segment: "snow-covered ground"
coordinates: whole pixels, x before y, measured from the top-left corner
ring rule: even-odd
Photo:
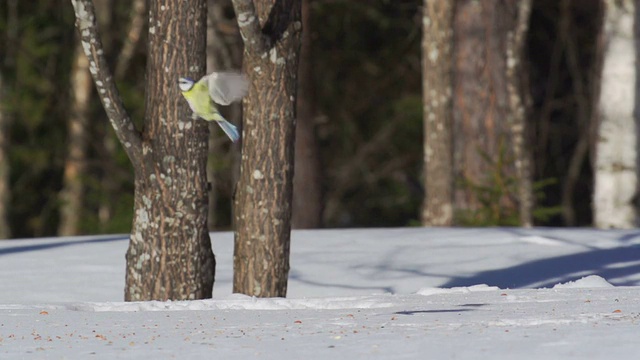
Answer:
[[[212,233],[218,265],[213,301],[122,303],[127,236],[111,236],[1,241],[0,246],[0,359],[174,359],[224,358],[231,359],[454,359],[636,359],[640,353],[640,249],[640,231],[604,231],[585,229],[403,229],[295,231],[293,235],[288,299],[258,299],[231,294],[232,233]]]

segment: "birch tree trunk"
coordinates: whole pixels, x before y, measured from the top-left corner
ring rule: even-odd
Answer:
[[[528,32],[532,4],[532,0],[520,0],[513,4],[514,8],[509,11],[511,16],[515,16],[515,24],[510,26],[514,27],[507,33],[506,46],[506,80],[509,105],[508,125],[511,131],[515,176],[517,183],[517,194],[520,226],[527,227],[533,227],[533,197],[531,163],[531,142],[528,136],[527,115],[527,104],[529,99],[527,88],[528,84],[524,79],[525,72],[523,65],[525,57],[526,36]]]
[[[86,154],[89,132],[89,108],[92,89],[92,80],[89,71],[89,62],[79,44],[74,51],[71,75],[71,104],[70,115],[67,125],[67,158],[65,162],[63,177],[63,187],[60,193],[60,219],[58,230],[58,236],[70,236],[79,234],[79,226],[82,209],[84,193],[83,179],[86,175]]]
[[[505,225],[504,221],[514,221],[523,226],[531,225],[531,213],[532,201],[528,143],[525,138],[526,100],[525,83],[522,78],[527,73],[522,70],[523,52],[528,26],[531,1],[499,0],[461,0],[456,2],[456,11],[454,25],[455,48],[454,53],[454,170],[456,175],[455,210],[462,209],[467,215],[467,221],[498,225]],[[510,214],[518,214],[514,220],[509,220]],[[478,215],[483,212],[489,214],[482,218]]]
[[[595,185],[593,199],[594,222],[597,228],[635,228],[638,224],[638,212],[634,200],[637,195],[638,187],[638,125],[637,102],[638,96],[637,58],[638,52],[634,26],[637,27],[637,1],[631,0],[618,1],[606,0],[605,21],[603,37],[604,54],[599,103],[600,111],[600,119],[596,147],[595,172]]]
[[[309,0],[302,0],[302,22],[304,30],[302,34],[298,78],[297,117],[295,147],[295,166],[293,192],[292,228],[317,228],[321,226],[322,220],[322,192],[320,155],[315,130],[315,119],[316,113],[314,87],[312,48],[309,16],[310,12]]]
[[[245,47],[244,56],[244,67],[250,78],[249,94],[244,101],[243,142],[241,172],[234,203],[235,235],[234,262],[234,292],[261,297],[286,297],[289,263],[290,240],[296,105],[296,79],[301,29],[299,0],[276,1],[272,0],[259,1],[245,0],[233,0],[234,6]]]
[[[424,127],[424,181],[425,197],[423,203],[421,220],[424,226],[451,226],[453,222],[453,170],[452,135],[451,131],[452,123],[452,63],[454,2],[447,0],[425,0],[423,8],[423,31],[422,54]]]
[[[93,3],[89,0],[72,0],[83,49],[89,60],[89,67],[104,108],[125,151],[134,165],[135,175],[134,216],[127,258],[125,301],[155,300],[182,300],[212,297],[215,263],[207,227],[208,204],[206,170],[208,127],[207,122],[191,119],[191,112],[177,85],[179,77],[188,76],[197,79],[204,75],[205,66],[206,0],[185,2],[177,0],[162,0],[149,2],[149,33],[144,130],[141,134],[135,127],[124,108],[106,61],[97,28]]]

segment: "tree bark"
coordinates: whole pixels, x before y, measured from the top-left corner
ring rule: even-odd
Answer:
[[[531,142],[527,134],[529,134],[527,123],[528,101],[527,82],[523,80],[524,69],[523,64],[525,57],[526,36],[528,31],[532,4],[532,0],[519,0],[516,7],[511,12],[516,16],[513,28],[507,35],[506,46],[506,80],[510,111],[507,119],[511,130],[511,134],[515,171],[517,186],[518,205],[520,225],[524,227],[533,227],[533,196],[531,166]]]
[[[529,225],[532,204],[527,143],[524,139],[525,127],[526,105],[522,78],[525,73],[522,69],[522,50],[527,31],[530,1],[503,0],[499,1],[483,0],[479,1],[461,0],[456,3],[456,13],[454,23],[455,46],[454,53],[454,171],[456,175],[455,208],[461,209],[471,217],[471,222],[485,221],[489,224],[500,225],[511,214],[519,214],[516,221],[521,225]],[[481,212],[490,213],[489,220],[477,218]]]
[[[206,223],[208,207],[206,169],[208,126],[206,122],[192,120],[190,111],[177,86],[178,78],[184,75],[198,79],[205,73],[206,0],[186,2],[175,0],[162,0],[149,3],[149,33],[144,133],[139,133],[126,113],[106,63],[96,24],[94,7],[90,0],[72,0],[77,18],[76,24],[100,98],[118,137],[134,166],[135,176],[134,216],[127,258],[125,297],[126,301],[153,300],[180,300],[211,297],[214,277],[215,263]]]
[[[292,228],[321,228],[323,207],[322,200],[322,176],[319,149],[315,129],[316,108],[315,103],[312,49],[312,43],[309,18],[310,14],[309,0],[302,0],[301,14],[304,31],[302,32],[298,77],[297,113],[295,150],[295,169],[294,173],[292,223]]]
[[[296,79],[301,28],[300,15],[300,2],[296,0],[275,1],[267,0],[254,3],[250,0],[233,0],[234,6],[245,47],[244,67],[250,78],[249,94],[244,101],[243,142],[241,172],[234,203],[235,235],[234,264],[234,292],[261,297],[286,297],[289,260],[295,129],[296,93]]]
[[[89,133],[88,128],[89,107],[92,89],[92,82],[89,70],[89,60],[83,53],[80,44],[75,49],[73,66],[71,73],[71,107],[67,133],[67,158],[65,162],[63,177],[63,187],[60,193],[60,219],[58,230],[58,236],[70,236],[79,234],[80,217],[82,212],[84,193],[83,178],[86,174],[86,153]]]
[[[421,220],[424,226],[451,226],[453,222],[453,182],[452,121],[452,59],[454,2],[446,0],[425,0],[423,8],[423,31],[422,54],[424,127],[424,181],[425,197],[423,203]]]
[[[637,30],[634,35],[634,23],[637,28],[638,2],[633,0],[618,1],[608,0],[605,4],[605,22],[603,32],[604,59],[601,80],[601,87],[599,99],[600,119],[596,147],[595,172],[595,185],[593,199],[594,225],[599,228],[635,228],[638,224],[638,211],[634,202],[638,193],[638,89],[638,65]]]

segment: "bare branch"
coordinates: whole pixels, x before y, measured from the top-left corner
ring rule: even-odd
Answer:
[[[89,68],[98,92],[100,99],[119,140],[124,147],[125,151],[132,162],[141,158],[142,147],[141,134],[136,129],[125,109],[106,61],[102,43],[99,36],[94,7],[92,0],[71,0],[76,16],[76,27],[79,31],[82,48],[89,61]]]
[[[242,36],[246,51],[253,54],[260,54],[266,51],[268,47],[267,41],[262,32],[259,19],[256,12],[253,0],[232,0],[238,23],[241,35]]]

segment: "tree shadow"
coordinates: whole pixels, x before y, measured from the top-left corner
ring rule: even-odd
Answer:
[[[454,277],[441,286],[446,288],[486,284],[503,288],[551,287],[560,282],[575,280],[587,275],[597,275],[603,277],[613,284],[619,286],[632,286],[639,285],[638,281],[628,280],[616,280],[640,273],[640,245],[634,245],[605,249],[591,249],[584,252],[543,259],[535,260],[506,268],[480,272],[469,277]]]
[[[46,250],[55,248],[72,246],[90,244],[102,243],[118,241],[128,241],[130,236],[111,236],[109,237],[102,237],[95,239],[90,239],[75,241],[61,241],[49,243],[35,244],[13,246],[4,248],[0,248],[0,256],[13,254],[33,251]],[[11,242],[19,242],[23,240],[8,240]],[[4,245],[7,243],[3,241],[0,245]]]
[[[334,288],[344,289],[361,290],[368,290],[377,292],[388,293],[394,293],[394,290],[392,286],[361,286],[344,284],[334,283],[329,283],[317,281],[312,280],[303,278],[300,274],[293,269],[291,269],[288,278],[291,283],[293,281],[305,284],[319,287]]]
[[[477,270],[468,275],[460,275],[455,272],[445,273],[430,265],[429,260],[417,261],[413,256],[409,263],[405,257],[409,252],[436,250],[474,252],[473,248],[489,246],[480,241],[447,244],[441,241],[438,245],[425,248],[405,242],[385,249],[383,258],[360,259],[349,264],[339,265],[345,267],[344,271],[355,272],[362,281],[355,284],[344,283],[340,281],[320,281],[292,271],[290,280],[320,287],[380,291],[395,293],[400,283],[406,288],[406,279],[428,279],[431,284],[434,278],[441,279],[436,285],[443,288],[464,287],[481,284],[506,288],[528,288],[551,287],[559,283],[576,280],[588,275],[599,275],[615,286],[640,286],[640,230],[616,231],[585,229],[539,229],[497,228],[494,233],[488,232],[482,236],[492,236],[506,240],[506,246],[531,244],[533,252],[544,248],[547,255],[556,246],[565,253],[569,246],[574,253],[563,255],[550,255],[532,260],[522,260],[518,263],[499,269],[486,270],[493,264],[477,256],[464,260],[451,257],[447,262],[438,264],[450,268],[453,262],[461,266],[463,261],[480,263],[472,266]],[[501,244],[492,244],[495,253],[492,257],[499,257]],[[430,240],[425,235],[425,242]],[[600,242],[600,237],[606,242]],[[515,255],[511,249],[510,254]]]

